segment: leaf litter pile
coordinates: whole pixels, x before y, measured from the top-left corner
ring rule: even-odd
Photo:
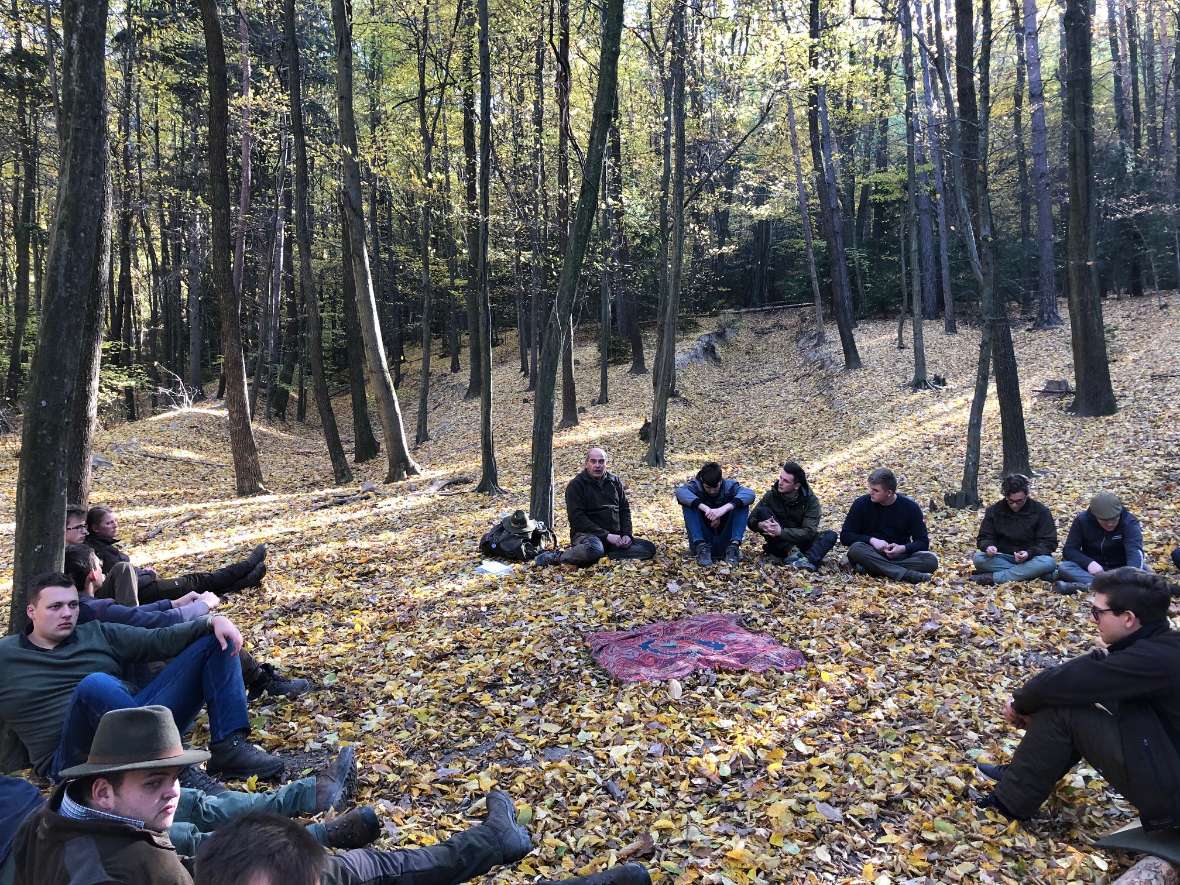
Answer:
[[[502,514],[527,505],[531,401],[508,346],[496,354],[494,427],[504,496],[490,499],[455,479],[479,477],[478,402],[463,402],[466,374],[432,377],[430,441],[415,451],[425,473],[403,484],[383,486],[383,459],[358,466],[352,487],[333,489],[318,427],[261,422],[255,426],[270,495],[237,500],[221,411],[214,407],[167,413],[100,432],[93,502],[115,506],[134,559],[166,575],[209,568],[265,540],[271,566],[263,586],[224,603],[259,656],[322,687],[303,698],[253,707],[254,739],[269,749],[323,759],[339,742],[358,745],[362,776],[359,801],[376,804],[387,823],[381,847],[428,845],[480,817],[484,792],[495,785],[513,794],[538,846],[531,856],[486,880],[510,884],[587,872],[630,858],[644,862],[663,883],[1104,881],[1129,862],[1093,849],[1089,842],[1134,816],[1091,768],[1077,767],[1034,823],[1022,828],[971,805],[986,785],[972,770],[975,759],[1005,761],[1020,736],[1000,720],[1004,699],[1035,670],[1087,650],[1095,640],[1082,597],[1058,598],[1042,583],[979,587],[965,581],[981,512],[947,510],[941,494],[958,488],[978,342],[976,329],[950,337],[927,325],[927,365],[948,380],[946,389],[911,393],[912,351],[896,349],[894,322],[862,322],[856,336],[867,369],[844,374],[834,345],[817,352],[799,343],[808,319],[795,311],[734,317],[735,333],[719,350],[721,362],[686,365],[670,408],[669,467],[646,468],[638,430],[648,413],[651,380],[612,366],[608,404],[584,406],[580,425],[555,436],[556,500],[591,444],[605,446],[629,491],[637,533],[661,546],[654,562],[601,563],[586,571],[518,567],[505,578],[476,575],[479,536]],[[1036,395],[1052,379],[1073,379],[1068,329],[1015,332],[1037,495],[1055,514],[1061,536],[1095,489],[1114,489],[1144,523],[1149,559],[1163,572],[1180,533],[1180,387],[1174,361],[1180,318],[1143,299],[1105,304],[1118,415],[1080,420],[1064,410],[1069,400]],[[762,494],[786,458],[801,461],[824,507],[823,528],[836,528],[871,467],[889,464],[923,508],[942,567],[931,584],[915,586],[845,575],[833,567],[839,547],[818,575],[767,565],[747,538],[742,565],[701,570],[688,556],[673,488],[710,458]],[[810,664],[792,673],[701,672],[664,683],[616,684],[590,660],[585,634],[710,612],[739,613],[747,626],[805,654]],[[999,498],[999,419],[993,386],[988,403],[980,484],[985,503]],[[596,396],[597,356],[589,343],[577,351],[581,401]],[[2,460],[4,542],[11,544],[16,460]],[[415,404],[417,365],[411,364],[402,402]],[[348,440],[348,402],[335,403]]]

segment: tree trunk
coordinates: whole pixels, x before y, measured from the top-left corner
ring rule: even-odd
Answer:
[[[1040,329],[1060,326],[1063,322],[1057,307],[1057,286],[1055,277],[1054,244],[1051,187],[1047,149],[1047,130],[1044,91],[1041,70],[1036,0],[1023,0],[1023,13],[1024,45],[1028,78],[1033,169],[1032,185],[1037,217],[1037,243],[1038,293],[1037,316],[1034,327]]]
[[[666,465],[668,401],[673,391],[675,372],[675,344],[679,306],[684,246],[685,150],[685,96],[686,84],[685,63],[686,45],[685,4],[678,3],[673,8],[671,26],[672,45],[670,70],[671,90],[672,160],[670,205],[671,211],[671,239],[668,270],[668,280],[663,319],[663,337],[660,347],[661,357],[658,361],[648,448],[645,460],[651,467]]]
[[[13,324],[5,391],[5,398],[11,403],[19,402],[30,295],[31,256],[30,251],[33,230],[36,224],[36,167],[33,142],[37,131],[30,120],[27,91],[27,81],[30,75],[25,70],[18,70],[15,78],[17,133],[20,179],[16,186],[20,199],[14,201],[13,238],[15,247],[15,281],[13,307]],[[21,18],[14,0],[13,11],[16,26],[13,31],[15,53],[23,52]]]
[[[354,450],[354,463],[363,463],[376,457],[380,451],[380,446],[374,434],[368,410],[368,400],[365,375],[366,358],[357,310],[354,270],[349,243],[348,228],[341,205],[340,213],[342,252],[342,265],[341,269],[343,309],[353,422]]]
[[[629,374],[640,375],[647,373],[641,326],[639,321],[637,296],[631,284],[629,243],[624,225],[623,182],[621,139],[618,124],[617,100],[609,137],[608,192],[612,218],[611,231],[611,252],[613,287],[619,331],[628,340],[632,359]]]
[[[462,33],[461,66],[462,86],[461,95],[464,160],[463,168],[465,223],[467,254],[467,283],[464,291],[468,326],[469,380],[464,399],[471,400],[480,397],[482,389],[480,375],[482,363],[479,351],[480,345],[478,323],[480,296],[477,280],[479,257],[479,229],[477,171],[477,151],[475,127],[475,108],[474,79],[471,48],[474,36],[475,24],[474,0],[463,0],[468,4],[464,17],[464,29]],[[424,78],[420,78],[420,89],[424,88]]]
[[[15,510],[16,518],[9,632],[20,633],[26,622],[26,589],[31,578],[41,572],[61,570],[63,559],[63,524],[66,501],[69,440],[80,429],[73,423],[86,324],[97,320],[94,306],[109,274],[111,202],[105,72],[107,0],[63,0],[61,7],[63,42],[60,184],[48,246],[37,349],[32,360],[26,392],[21,441],[22,450],[31,456],[19,460]]]
[[[343,164],[343,208],[349,234],[349,243],[356,287],[358,315],[363,335],[370,382],[376,392],[388,460],[387,482],[395,482],[421,471],[410,455],[406,441],[399,402],[390,377],[380,329],[370,273],[365,234],[356,131],[352,99],[353,85],[351,19],[344,0],[332,0],[332,11],[336,42],[337,80],[337,105]]]
[[[557,181],[558,185],[557,222],[558,247],[563,255],[569,248],[570,230],[570,194],[569,153],[571,109],[571,96],[569,0],[557,0],[558,24],[558,38],[556,50],[556,92],[559,128]],[[574,335],[573,330],[573,311],[571,307],[562,356],[562,415],[559,427],[564,428],[575,426],[579,423],[573,362]],[[597,188],[593,198],[597,200]]]
[[[913,40],[912,17],[909,0],[902,0],[899,7],[902,36],[902,52],[905,87],[905,119],[907,142],[906,155],[908,210],[911,220],[911,272],[914,372],[910,385],[913,390],[929,387],[926,371],[923,330],[923,316],[931,301],[933,293],[927,294],[926,287],[932,283],[931,270],[932,254],[924,248],[931,243],[924,238],[930,233],[929,200],[927,193],[924,213],[918,191],[925,184],[916,173],[918,158],[918,138],[916,123],[915,78],[912,46]]]
[[[1112,415],[1117,409],[1110,377],[1101,300],[1096,290],[1092,271],[1094,206],[1092,74],[1091,64],[1092,48],[1090,10],[1086,0],[1066,0],[1065,25],[1068,57],[1066,114],[1070,130],[1068,165],[1069,191],[1069,224],[1067,242],[1070,322],[1076,393],[1072,408],[1080,416]]]
[[[238,5],[238,31],[241,71],[240,102],[241,124],[240,182],[237,227],[233,261],[233,288],[238,301],[242,298],[245,266],[245,247],[252,186],[252,147],[253,141],[251,123],[251,63],[250,36],[244,5]]]
[[[544,27],[539,27],[535,38],[534,51],[532,126],[532,172],[529,185],[529,200],[531,215],[529,227],[530,241],[530,326],[532,330],[530,345],[530,368],[528,390],[536,390],[540,354],[549,298],[545,284],[548,255],[545,243],[545,219],[547,211],[543,198],[545,187],[545,169],[543,143],[544,105],[544,64],[545,60]]]
[[[593,402],[597,405],[609,404],[609,357],[611,333],[612,261],[612,220],[609,202],[609,183],[611,175],[610,167],[611,163],[609,149],[604,160],[606,167],[603,174],[601,219],[599,225],[599,240],[601,255],[599,298],[599,395]]]
[[[801,159],[793,102],[788,92],[786,97],[788,118],[789,135],[794,164],[798,205],[803,229],[805,250],[814,303],[815,342],[818,345],[825,343],[823,304],[816,266],[813,244],[813,235],[808,204],[809,200],[802,170]]]
[[[199,401],[205,398],[203,387],[202,364],[203,321],[201,307],[203,264],[201,257],[201,233],[202,213],[194,209],[188,237],[187,294],[187,309],[189,328],[188,369],[188,384],[194,400]]]
[[[433,153],[434,137],[427,110],[426,68],[429,52],[430,3],[424,3],[422,10],[422,29],[417,58],[417,75],[418,79],[417,106],[419,133],[423,149],[423,193],[421,197],[419,242],[420,272],[420,284],[423,302],[421,340],[422,360],[415,437],[415,446],[419,446],[430,439],[428,426],[431,350],[434,298],[431,274],[432,200]],[[470,370],[475,380],[476,365],[474,361]],[[469,264],[469,277],[474,270],[474,266]],[[475,221],[471,217],[467,223],[471,224]],[[468,285],[474,285],[469,278]]]
[[[1027,154],[1024,124],[1024,94],[1026,75],[1025,42],[1022,18],[1021,0],[1011,0],[1011,11],[1016,48],[1015,71],[1015,82],[1013,90],[1013,129],[1016,157],[1019,211],[1020,246],[1018,255],[1021,277],[1021,304],[1026,310],[1034,303],[1036,279],[1029,261],[1031,254],[1031,206]]]
[[[230,208],[227,168],[228,95],[224,46],[215,0],[198,0],[202,16],[208,58],[210,203],[212,212],[212,250],[214,287],[218,290],[221,310],[222,343],[226,406],[229,418],[229,440],[234,463],[236,490],[239,495],[250,495],[264,492],[262,471],[248,413],[245,366],[240,327],[240,297],[232,285],[229,250]]]
[[[323,361],[322,325],[318,294],[312,278],[311,263],[311,237],[308,207],[308,184],[306,138],[303,111],[301,61],[298,48],[294,0],[283,0],[283,14],[289,105],[294,151],[294,214],[296,241],[299,252],[299,287],[305,312],[307,361],[310,365],[317,408],[336,484],[341,485],[352,481],[352,475],[341,441],[328,390]],[[301,388],[300,413],[304,408],[304,396]]]
[[[534,402],[530,504],[529,513],[553,526],[553,466],[552,453],[556,376],[564,336],[572,310],[580,272],[593,225],[598,199],[599,181],[609,128],[613,115],[617,85],[618,62],[623,15],[623,0],[607,0],[603,18],[603,28],[598,68],[599,78],[593,108],[592,122],[585,160],[585,172],[581,184],[574,226],[568,249],[564,252],[555,308],[550,314],[544,338]]]

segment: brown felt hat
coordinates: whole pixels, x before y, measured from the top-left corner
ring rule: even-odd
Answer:
[[[120,771],[181,767],[204,762],[211,757],[205,750],[185,750],[171,711],[166,707],[158,705],[109,710],[98,724],[86,762],[60,771],[61,779],[72,779]]]
[[[1094,495],[1089,504],[1089,510],[1094,517],[1098,519],[1108,520],[1117,518],[1123,512],[1123,506],[1120,500],[1114,493],[1103,491]]]

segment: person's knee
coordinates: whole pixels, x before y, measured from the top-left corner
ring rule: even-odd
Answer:
[[[90,699],[108,697],[112,691],[123,692],[124,688],[121,682],[114,677],[104,673],[91,673],[82,679],[75,688],[75,696]]]
[[[989,557],[981,551],[976,551],[972,557],[972,564],[975,569],[979,570],[987,568],[988,566],[992,564],[993,557]]]
[[[1038,576],[1051,574],[1056,570],[1057,566],[1056,560],[1050,555],[1040,555],[1034,557],[1029,560],[1028,565],[1029,572],[1034,576]]]
[[[850,561],[861,562],[875,558],[877,551],[870,545],[864,542],[858,541],[849,546],[847,555]]]

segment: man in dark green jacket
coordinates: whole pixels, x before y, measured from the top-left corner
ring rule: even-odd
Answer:
[[[35,577],[27,593],[29,626],[23,635],[0,638],[0,721],[16,732],[38,774],[51,778],[85,757],[100,718],[107,710],[158,703],[172,710],[179,727],[187,730],[202,707],[208,707],[212,756],[210,771],[232,777],[273,777],[282,771],[284,761],[249,744],[245,689],[237,656],[243,640],[235,625],[225,615],[213,614],[170,627],[147,629],[97,621],[79,624],[78,590],[65,574],[49,573]],[[173,659],[143,690],[132,693],[121,679],[127,663]]]
[[[1052,514],[1043,504],[1031,498],[1029,477],[1019,474],[1004,477],[1001,486],[1002,499],[987,508],[977,538],[978,551],[973,558],[975,573],[970,577],[973,582],[987,585],[1052,577],[1057,566],[1053,553],[1057,546],[1057,532]]]
[[[834,531],[819,532],[821,513],[820,503],[808,484],[804,470],[797,462],[789,461],[782,465],[777,481],[762,497],[749,516],[748,527],[764,538],[764,552],[770,556],[780,558],[793,567],[814,571],[820,566],[824,557],[836,543],[838,537]]]
[[[611,559],[652,559],[657,549],[651,541],[633,537],[630,506],[621,479],[607,470],[607,455],[603,449],[594,447],[587,452],[584,467],[567,485],[565,495],[571,542],[570,547],[558,554],[554,552],[543,553],[534,561],[542,566],[556,562],[584,567],[591,565],[605,556]]]
[[[978,802],[1016,820],[1033,816],[1058,783],[1082,758],[1101,773],[1108,783],[1138,809],[1145,829],[1180,828],[1180,633],[1169,629],[1168,612],[1171,597],[1180,590],[1160,577],[1128,566],[1098,575],[1091,588],[1090,612],[1105,648],[1042,671],[1017,690],[1005,707],[1004,718],[1012,726],[1026,731],[1009,765],[978,765],[984,775],[998,782],[994,790]]]

